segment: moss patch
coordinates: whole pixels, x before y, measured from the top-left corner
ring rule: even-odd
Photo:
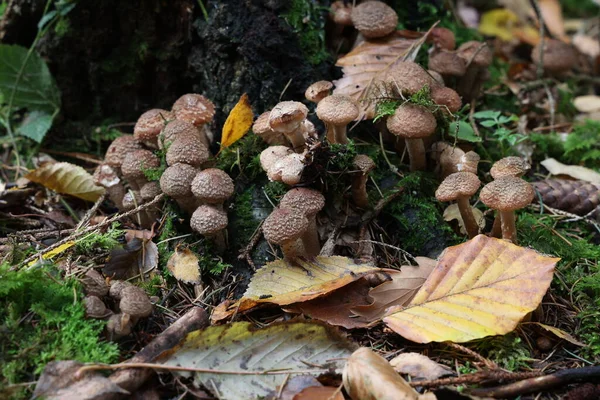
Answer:
[[[310,64],[315,65],[321,64],[331,58],[325,46],[325,16],[328,8],[320,6],[318,3],[310,0],[291,0],[288,10],[282,16],[288,24],[292,27],[298,38],[300,46]]]

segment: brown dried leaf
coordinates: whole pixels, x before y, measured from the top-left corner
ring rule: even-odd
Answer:
[[[576,339],[568,333],[558,328],[537,322],[531,323],[534,324],[549,332],[550,332],[559,338],[567,341],[572,344],[577,345],[575,346],[585,347],[586,345]]]
[[[341,392],[337,388],[328,386],[313,386],[305,389],[292,398],[295,400],[325,400],[323,399],[332,400],[344,400],[344,397]]]
[[[572,44],[582,53],[594,59],[600,55],[600,43],[597,38],[583,34],[579,33],[573,37]]]
[[[564,22],[561,5],[558,0],[538,0],[538,3],[542,17],[548,30],[557,38],[563,40],[567,39],[565,32]]]
[[[291,377],[287,380],[279,398],[281,400],[294,400],[294,396],[301,392],[305,388],[316,386],[322,386],[320,382],[313,376],[309,375],[298,375]]]
[[[25,176],[26,178],[58,193],[70,195],[89,201],[95,202],[104,192],[104,188],[96,186],[93,181],[93,177],[81,167],[76,165],[65,162],[51,164],[45,164]]]
[[[155,243],[150,240],[140,239],[135,237],[121,248],[112,250],[108,261],[103,268],[103,274],[113,279],[120,279],[125,280],[141,274],[145,274],[157,267],[158,263],[158,249]]]
[[[553,175],[567,175],[571,177],[589,182],[596,184],[600,184],[600,173],[597,172],[588,168],[576,165],[566,165],[559,162],[553,158],[549,158],[541,162],[542,166],[543,166]]]
[[[396,371],[402,374],[406,374],[418,379],[432,380],[449,375],[454,375],[453,370],[446,366],[440,364],[421,354],[420,353],[401,353],[389,362],[394,369]]]
[[[178,247],[168,260],[167,267],[176,279],[186,283],[199,284],[201,283],[199,264],[199,259],[192,251],[187,248],[181,249]]]
[[[443,217],[445,221],[449,222],[453,220],[457,220],[459,224],[460,228],[460,233],[465,234],[467,233],[465,228],[464,223],[457,204],[451,204],[444,210]],[[481,211],[475,207],[471,206],[472,211],[477,222],[481,230],[485,229],[485,220]]]

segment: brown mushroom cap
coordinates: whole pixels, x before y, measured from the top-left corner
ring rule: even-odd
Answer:
[[[157,138],[167,121],[173,120],[176,117],[169,111],[158,109],[152,109],[147,111],[140,116],[137,121],[134,128],[134,137],[139,141],[146,144],[151,147],[157,148]]]
[[[454,50],[456,45],[455,40],[455,35],[450,29],[441,27],[437,27],[432,30],[427,42],[433,42],[436,47],[443,49],[450,50]]]
[[[111,313],[106,307],[104,303],[99,297],[92,295],[86,296],[83,300],[86,316],[92,318],[100,319],[109,316]]]
[[[131,152],[125,157],[121,166],[122,173],[127,180],[134,180],[145,179],[144,169],[145,170],[152,168],[156,168],[160,166],[160,161],[154,153],[148,150],[136,150]]]
[[[274,131],[284,133],[289,133],[294,131],[299,128],[303,120],[306,119],[308,112],[308,108],[302,103],[294,101],[285,101],[277,104],[271,111],[269,118],[269,125]]]
[[[351,16],[352,12],[352,8],[351,4],[346,5],[343,1],[339,0],[333,2],[330,7],[331,13],[332,18],[335,24],[346,26],[351,26],[353,25]]]
[[[312,101],[310,102],[318,103],[326,97],[330,95],[330,91],[332,90],[333,86],[332,82],[323,80],[322,81],[318,81],[309,86],[305,92],[305,96],[307,100]]]
[[[511,176],[504,176],[493,181],[484,186],[480,193],[480,200],[489,207],[501,211],[513,211],[524,207],[531,203],[534,197],[534,191],[532,185],[520,178]]]
[[[304,162],[305,156],[304,154],[293,153],[277,161],[268,172],[269,178],[276,181],[280,181],[290,186],[300,183],[305,166]]]
[[[346,125],[359,117],[359,109],[354,100],[346,95],[334,94],[326,97],[318,103],[316,110],[318,118],[327,123],[334,125]]]
[[[212,204],[224,203],[234,192],[234,185],[232,179],[222,170],[214,168],[210,168],[199,172],[196,175],[193,179],[191,185],[191,190],[194,196],[201,201]]]
[[[214,105],[210,100],[203,96],[198,94],[185,94],[178,99],[172,106],[172,111],[177,119],[188,121],[196,126],[211,122],[215,113],[215,109]]]
[[[185,163],[196,167],[200,166],[210,158],[210,152],[203,143],[199,140],[197,136],[187,135],[182,135],[175,137],[168,149],[166,155],[166,161],[169,166],[179,163]]]
[[[162,193],[161,188],[159,182],[153,181],[145,184],[141,187],[140,192],[140,193],[142,200],[147,201],[154,199],[157,196]]]
[[[167,195],[174,198],[183,198],[187,196],[192,196],[191,186],[192,182],[198,171],[195,168],[188,164],[178,163],[170,166],[164,171],[160,179],[160,189]]]
[[[441,106],[445,106],[451,113],[455,113],[461,108],[462,104],[461,98],[456,91],[450,88],[446,87],[441,87],[437,86],[439,87],[434,87],[431,93],[431,99],[437,104]]]
[[[461,156],[456,164],[456,168],[458,172],[470,172],[476,174],[479,161],[480,161],[480,156],[473,151],[469,151]]]
[[[270,145],[284,145],[288,144],[288,142],[284,135],[271,129],[269,122],[270,110],[262,114],[257,118],[252,126],[252,130],[254,134],[258,135],[265,142]]]
[[[99,186],[106,188],[112,187],[121,183],[121,181],[118,176],[115,170],[110,166],[106,164],[101,164],[95,169],[93,176],[94,183]]]
[[[436,120],[432,113],[426,108],[420,105],[408,104],[399,107],[392,116],[387,119],[387,126],[390,132],[397,136],[412,139],[422,138],[427,137],[434,133],[437,126]]]
[[[544,47],[543,58],[543,64],[544,70],[555,73],[566,71],[574,67],[577,62],[577,51],[570,45],[559,40],[545,38],[543,42]],[[531,58],[535,64],[539,64],[540,50],[541,42],[532,49]]]
[[[135,318],[143,318],[149,316],[152,312],[152,304],[147,294],[141,287],[133,286],[125,287],[121,292],[121,299],[119,305],[119,307],[122,313],[126,313]]]
[[[466,71],[466,61],[455,52],[446,50],[434,51],[429,57],[428,68],[439,73],[443,76],[463,76]]]
[[[125,156],[133,151],[142,149],[141,143],[135,139],[134,135],[124,135],[117,138],[111,143],[106,152],[104,161],[108,166],[120,168]]]
[[[113,314],[108,320],[106,325],[106,329],[112,338],[117,338],[128,335],[131,333],[133,325],[129,318],[124,318],[124,314]]]
[[[528,162],[524,159],[520,157],[512,156],[503,158],[492,165],[490,173],[494,179],[497,179],[504,176],[509,176],[520,177],[524,175],[531,167]]]
[[[106,282],[102,275],[94,269],[89,269],[81,279],[82,284],[87,295],[101,297],[107,295],[109,291],[109,287]]]
[[[287,209],[296,210],[304,214],[308,217],[314,216],[316,214],[325,206],[325,197],[317,190],[305,188],[293,188],[287,192],[281,199],[279,206],[282,208]]]
[[[122,293],[125,288],[133,286],[134,285],[127,281],[117,280],[113,280],[111,283],[109,291],[109,295],[115,299],[120,301]]]
[[[360,4],[352,9],[351,19],[356,29],[366,38],[376,38],[385,36],[393,32],[396,28],[398,21],[398,17],[395,11],[385,3],[377,1],[368,1]]]
[[[464,60],[467,65],[474,65],[482,68],[487,67],[491,64],[493,56],[492,52],[487,44],[481,42],[475,41],[469,41],[462,44],[457,50],[457,54]]]
[[[182,136],[188,136],[195,137],[208,148],[209,146],[208,139],[202,134],[199,131],[192,123],[181,120],[175,120],[169,122],[164,128],[158,139],[159,148],[169,147],[176,138]]]
[[[278,161],[283,158],[292,153],[292,150],[288,147],[278,145],[280,146],[271,146],[261,152],[260,157],[260,162],[262,169],[268,173]]]
[[[477,175],[470,172],[457,172],[451,174],[444,179],[436,191],[435,195],[438,200],[444,202],[452,201],[457,199],[460,197],[469,197],[475,194],[479,188],[481,183]]]
[[[368,156],[363,154],[358,154],[353,160],[353,166],[358,169],[364,174],[368,174],[370,171],[374,169],[376,165],[375,164],[373,160]]]
[[[195,231],[203,235],[208,236],[215,234],[227,227],[228,221],[227,213],[215,207],[208,205],[200,205],[194,212],[190,220],[190,227]]]
[[[380,85],[376,85],[383,91],[382,95],[390,97],[398,97],[402,94],[406,95],[410,95],[414,94],[420,90],[426,85],[432,87],[436,84],[431,76],[420,65],[410,61],[399,62],[392,67],[385,76]]]
[[[276,208],[264,221],[262,230],[263,229],[264,236],[267,241],[280,245],[293,240],[299,239],[309,226],[309,222],[306,216],[298,211],[284,208]]]

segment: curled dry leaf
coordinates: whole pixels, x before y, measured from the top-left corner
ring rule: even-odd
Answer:
[[[331,400],[344,400],[344,397],[341,392],[337,388],[328,386],[313,386],[304,389],[295,396],[294,395],[293,400],[320,400],[324,399]]]
[[[442,255],[436,267],[408,306],[404,308],[398,307],[389,310],[384,322],[393,330],[409,340],[419,343],[439,342],[443,341],[464,342],[488,336],[505,334],[513,330],[521,319],[539,305],[551,282],[555,266],[559,259],[545,256],[502,240],[479,235],[466,243],[448,248]]]
[[[410,353],[402,353],[390,360],[390,364],[398,373],[410,375],[411,377],[419,379],[432,380],[445,376],[454,375],[453,370],[446,366],[440,364],[421,354],[412,352]]]
[[[460,228],[460,233],[466,235],[467,233],[465,228],[464,223],[457,204],[451,204],[444,210],[443,217],[445,221],[449,222],[453,220],[457,220],[459,224]],[[485,228],[485,220],[483,214],[480,210],[476,208],[471,206],[471,209],[478,224],[481,230]]]
[[[257,271],[250,281],[248,288],[243,297],[233,304],[226,302],[219,305],[214,311],[211,317],[212,323],[224,320],[232,315],[247,312],[261,305],[274,305],[285,306],[318,298],[374,272],[380,270],[368,264],[357,264],[352,260],[344,257],[336,256],[326,257],[320,256],[310,261],[299,261],[299,266],[292,266],[282,260],[268,263]]]
[[[575,165],[566,165],[559,162],[553,158],[549,158],[541,162],[542,166],[543,166],[553,175],[567,175],[571,177],[589,182],[596,184],[600,184],[600,173],[584,167]]]
[[[65,162],[51,164],[45,164],[36,169],[25,176],[26,178],[58,193],[74,196],[89,201],[95,202],[104,192],[104,188],[95,185],[93,181],[93,177],[81,167],[76,165]]]
[[[150,240],[140,239],[136,237],[122,247],[112,250],[108,261],[103,268],[104,275],[113,279],[128,279],[142,274],[146,274],[158,266],[158,249],[156,244]]]
[[[376,354],[368,348],[362,347],[354,352],[347,362],[343,372],[343,382],[345,390],[353,400],[434,400],[437,398],[432,393],[428,393],[421,395],[414,390],[392,367],[384,358]]]
[[[594,112],[600,110],[600,96],[594,95],[584,95],[582,96],[578,96],[573,99],[573,104],[577,110],[583,113],[587,113]]]
[[[564,22],[561,5],[559,0],[538,0],[538,5],[543,19],[546,26],[552,35],[561,40],[568,40],[567,35],[566,37]]]
[[[231,111],[226,120],[222,129],[221,148],[227,148],[243,137],[249,130],[252,125],[254,117],[248,96],[245,92],[240,98],[238,102]]]
[[[185,283],[200,284],[201,282],[200,276],[199,261],[198,257],[190,250],[186,248],[182,249],[178,247],[168,260],[167,267],[171,272],[175,278]]]

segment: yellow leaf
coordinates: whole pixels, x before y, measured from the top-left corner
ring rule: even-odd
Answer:
[[[457,220],[460,228],[460,233],[465,235],[467,234],[465,226],[457,204],[451,204],[444,210],[443,215],[444,220],[447,221]],[[482,231],[485,227],[485,220],[481,211],[477,208],[470,206],[478,225]]]
[[[558,328],[537,322],[532,322],[528,324],[534,324],[562,339],[567,341],[572,344],[583,347],[587,346],[576,339],[568,333]]]
[[[251,107],[248,96],[245,92],[231,111],[226,120],[222,131],[221,148],[227,148],[240,139],[246,134],[252,125],[254,116]]]
[[[516,14],[507,9],[493,9],[482,14],[479,27],[478,28],[479,32],[485,35],[491,36],[495,36],[505,41],[509,41],[513,39],[513,31],[519,20]]]
[[[446,249],[434,270],[408,306],[403,309],[395,308],[390,310],[384,321],[391,329],[408,339],[418,343],[439,342],[443,341],[464,342],[492,335],[505,334],[513,330],[521,319],[539,305],[551,282],[555,265],[559,259],[541,255],[532,250],[520,247],[503,240],[479,235],[466,243]]]
[[[93,181],[93,177],[81,167],[76,165],[65,162],[59,163],[47,163],[24,176],[31,181],[38,183],[56,192],[73,196],[89,201],[95,202],[104,192],[103,188],[95,185]]]
[[[167,263],[167,267],[171,272],[175,278],[186,283],[190,283],[197,284],[201,283],[198,257],[190,250],[186,248],[182,249],[176,248],[174,253],[172,254]]]
[[[73,241],[69,241],[50,251],[44,254],[43,254],[41,258],[45,260],[53,258],[55,256],[60,254],[66,250],[72,247],[76,243]],[[38,261],[37,259],[28,263],[28,266],[32,266],[36,264]]]

